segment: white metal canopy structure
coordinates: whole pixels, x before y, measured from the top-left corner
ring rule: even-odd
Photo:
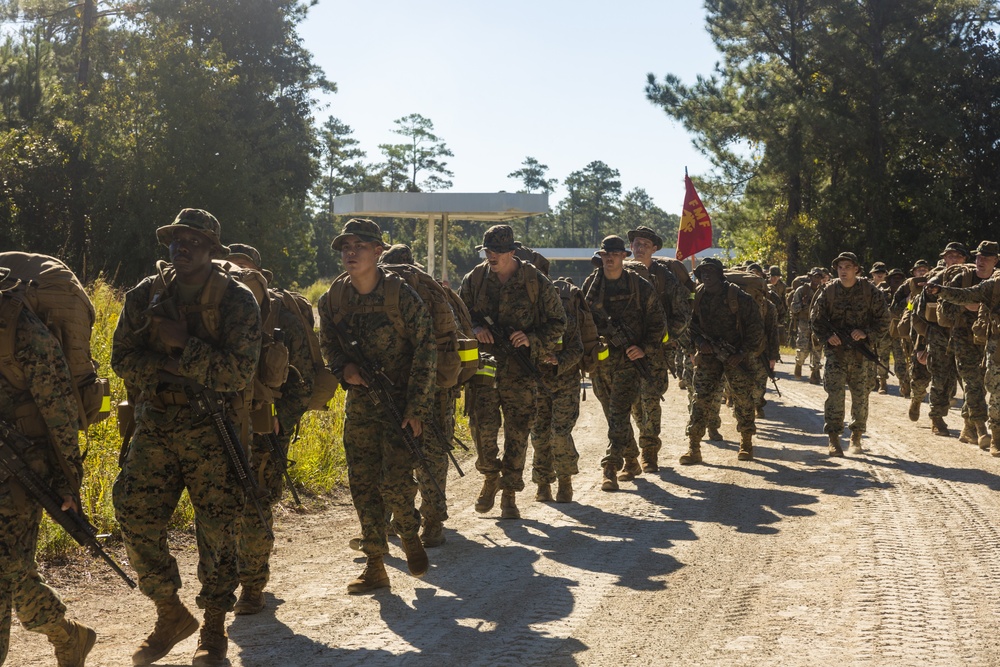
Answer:
[[[341,195],[334,198],[333,214],[344,216],[423,218],[428,220],[428,248],[427,271],[434,276],[435,262],[435,232],[438,218],[442,221],[442,279],[447,281],[447,231],[449,219],[501,222],[543,214],[549,212],[548,194],[512,193],[419,193],[370,192]]]

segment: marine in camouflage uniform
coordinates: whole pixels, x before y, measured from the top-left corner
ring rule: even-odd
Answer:
[[[0,334],[13,336],[13,350],[24,374],[27,389],[16,388],[0,373],[0,418],[30,440],[33,444],[24,457],[29,466],[62,497],[77,504],[83,472],[78,440],[78,408],[71,374],[59,343],[42,322],[26,308],[21,308],[19,315],[3,324],[14,329],[12,333]],[[8,653],[13,607],[22,626],[28,630],[45,634],[54,647],[59,665],[81,665],[96,641],[96,633],[90,628],[65,618],[66,607],[56,592],[47,585],[39,573],[35,558],[42,508],[2,471],[0,475],[0,617],[0,664],[4,664]],[[0,295],[0,312],[11,306],[10,297]]]
[[[979,304],[960,305],[944,301],[939,303],[939,310],[944,310],[952,322],[951,333],[951,348],[955,356],[958,373],[962,380],[964,392],[962,413],[964,424],[959,440],[968,443],[976,443],[983,449],[988,449],[991,439],[985,423],[988,417],[983,360],[984,344],[977,344],[971,328],[977,317]],[[955,288],[971,287],[992,276],[998,260],[998,246],[997,242],[983,241],[972,254],[975,262],[975,270],[970,268],[949,280],[948,286]]]
[[[909,412],[909,417],[913,422],[919,419],[920,407],[927,395],[930,384],[930,374],[925,363],[919,361],[917,353],[926,350],[926,337],[920,332],[923,319],[917,317],[917,300],[927,279],[931,264],[920,258],[911,269],[911,277],[901,287],[903,304],[909,312],[909,323],[908,340],[903,342],[909,350],[907,361],[911,390]]]
[[[475,504],[476,512],[484,513],[492,509],[497,491],[501,490],[501,518],[521,518],[516,505],[515,493],[524,489],[523,475],[528,437],[536,413],[537,381],[493,341],[496,336],[506,336],[517,352],[526,355],[534,367],[555,348],[566,327],[566,318],[557,290],[542,272],[514,256],[515,246],[512,227],[505,225],[495,225],[486,231],[481,249],[486,251],[486,260],[465,277],[458,293],[469,309],[481,351],[493,354],[496,361],[496,387],[475,387],[473,402],[474,430],[477,452],[476,468],[484,477],[484,484]],[[504,430],[504,453],[500,458],[498,438],[501,423]],[[485,317],[489,318],[500,328],[492,334]]]
[[[855,254],[845,251],[835,259],[832,266],[840,276],[826,285],[814,299],[810,315],[811,326],[816,336],[825,343],[826,362],[824,376],[824,387],[827,393],[824,412],[824,430],[829,436],[829,452],[831,456],[844,456],[839,440],[844,428],[845,410],[845,383],[849,387],[851,395],[851,453],[862,453],[861,439],[867,424],[871,379],[875,365],[864,357],[856,347],[842,340],[842,336],[848,335],[859,344],[879,339],[887,333],[890,319],[887,306],[882,292],[860,277],[861,267]]]
[[[603,239],[600,254],[604,267],[593,272],[585,281],[582,289],[593,313],[598,330],[609,344],[609,356],[591,375],[594,392],[601,403],[608,423],[608,448],[601,462],[603,472],[602,491],[618,490],[617,472],[622,469],[630,442],[635,443],[630,418],[632,407],[640,396],[641,382],[636,360],[645,359],[653,371],[649,356],[661,347],[666,325],[662,304],[653,286],[637,273],[624,267],[624,259],[632,254],[621,237],[609,236]]]
[[[169,247],[174,275],[160,301],[175,298],[181,321],[158,317],[151,323],[147,313],[158,276],[148,277],[127,293],[113,341],[111,366],[137,396],[135,407],[135,431],[113,490],[114,505],[130,562],[137,571],[140,590],[157,604],[157,627],[133,656],[134,664],[150,664],[164,655],[179,641],[194,632],[198,624],[176,596],[181,583],[176,561],[167,546],[167,527],[183,490],[187,489],[194,511],[199,557],[198,576],[202,585],[196,601],[206,614],[194,665],[223,665],[227,649],[225,614],[234,607],[238,582],[237,523],[245,499],[210,420],[194,418],[182,385],[161,380],[161,371],[181,376],[217,392],[241,392],[251,383],[261,348],[261,319],[257,303],[250,289],[223,274],[210,260],[229,252],[219,241],[221,227],[213,215],[198,209],[183,209],[171,224],[156,230],[159,242]],[[211,306],[217,318],[217,331],[210,331],[201,312],[202,292],[211,289],[214,280],[223,284],[220,302]]]
[[[808,272],[809,282],[797,288],[792,299],[792,304],[790,310],[792,318],[796,321],[797,330],[796,345],[795,377],[801,377],[803,364],[808,358],[811,370],[810,382],[814,384],[820,384],[821,349],[813,344],[809,315],[812,300],[822,284],[823,272],[819,267],[815,267]]]
[[[886,334],[878,341],[874,347],[878,353],[879,359],[885,368],[876,367],[873,378],[874,382],[872,390],[884,395],[888,393],[888,371],[892,346],[888,330]],[[873,285],[880,290],[888,306],[891,298],[891,289],[887,280],[888,270],[884,262],[877,261],[873,263],[869,275],[871,276]]]
[[[333,286],[320,303],[320,343],[326,363],[347,390],[343,438],[351,495],[361,525],[361,549],[368,559],[363,573],[348,585],[349,594],[367,593],[390,585],[382,557],[388,553],[387,516],[392,515],[392,528],[400,537],[410,573],[419,578],[428,570],[428,558],[418,535],[421,520],[414,504],[417,486],[412,474],[416,463],[404,442],[399,426],[420,437],[433,414],[437,353],[430,312],[415,291],[401,279],[382,270],[375,262],[385,247],[378,225],[371,220],[351,219],[332,243],[332,248],[340,252],[348,276],[339,303],[335,303]],[[393,398],[403,422],[392,426],[384,406],[375,404],[365,390],[359,368],[362,358],[384,371],[393,388]],[[397,307],[400,327],[386,311],[387,281],[400,281]],[[337,329],[338,320],[358,345],[356,353],[341,337]]]
[[[686,286],[682,285],[667,264],[653,259],[653,254],[662,248],[662,239],[650,228],[641,226],[627,234],[631,250],[637,260],[626,265],[652,284],[664,311],[667,329],[664,343],[648,351],[647,355],[655,381],[650,382],[640,377],[640,396],[632,406],[631,413],[639,432],[638,448],[630,430],[629,444],[626,449],[624,470],[619,474],[619,481],[629,481],[641,472],[654,472],[658,470],[658,453],[661,447],[660,437],[662,417],[661,403],[663,395],[669,387],[670,370],[667,357],[674,355],[681,337],[687,330],[691,312],[689,292]],[[641,468],[639,461],[639,448],[641,448]]]
[[[566,329],[556,350],[541,360],[539,367],[541,375],[540,385],[545,389],[538,392],[536,417],[531,428],[531,442],[533,447],[532,480],[538,487],[536,498],[539,502],[552,502],[551,484],[558,481],[555,502],[570,502],[573,496],[572,476],[578,474],[579,457],[572,434],[580,412],[580,365],[584,350],[574,300],[582,297],[578,288],[563,279],[555,282],[560,290],[560,296],[566,315]]]
[[[900,322],[907,305],[904,288],[906,278],[902,270],[895,268],[889,272],[887,280],[889,287],[888,302],[891,320],[889,341],[891,349],[894,371],[899,383],[901,397],[908,398],[910,394],[910,379],[908,367],[908,358],[910,354],[909,337],[902,334],[899,330]]]
[[[788,288],[782,280],[782,276],[780,267],[776,265],[771,265],[768,271],[768,281],[769,299],[774,303],[777,310],[777,316],[779,331],[779,349],[788,343],[788,325],[789,315],[786,297],[788,292]]]
[[[236,614],[253,614],[261,612],[264,605],[263,591],[269,579],[270,571],[270,556],[275,542],[266,529],[273,528],[273,508],[281,499],[284,488],[284,477],[282,470],[287,464],[287,454],[292,435],[308,406],[315,374],[306,330],[301,318],[283,306],[280,301],[264,301],[264,308],[278,307],[277,327],[283,333],[283,342],[288,350],[289,371],[287,379],[278,390],[274,405],[277,434],[253,433],[249,457],[250,469],[257,475],[257,485],[267,493],[260,503],[266,523],[261,523],[253,503],[245,503],[240,519],[238,551],[241,591],[234,610]],[[257,271],[269,285],[273,278],[270,271],[263,269],[259,252],[251,246],[243,244],[231,244],[228,261],[246,270]],[[279,468],[269,441],[272,436],[286,456]],[[280,300],[280,295],[269,288],[272,295]],[[262,317],[266,322],[269,314],[262,311]]]
[[[692,350],[696,355],[694,379],[695,397],[688,423],[689,450],[679,459],[683,465],[702,463],[701,440],[713,417],[717,416],[724,384],[728,380],[734,402],[734,411],[741,438],[738,460],[749,460],[753,458],[752,436],[756,432],[755,419],[754,390],[760,361],[756,355],[764,347],[765,335],[759,306],[751,296],[725,280],[723,263],[713,258],[707,258],[694,270],[701,283],[696,290],[691,322]],[[729,344],[736,352],[727,357],[721,343]]]
[[[923,349],[917,348],[917,358],[919,362],[925,364],[930,375],[930,406],[929,415],[933,434],[946,437],[951,435],[944,418],[948,413],[952,399],[957,391],[957,368],[954,351],[950,343],[951,333],[949,329],[926,319],[929,303],[936,307],[935,298],[925,291],[918,295],[915,304],[914,317],[922,320],[926,324],[925,345]],[[948,244],[941,254],[945,268],[965,262],[968,257],[968,251],[962,243],[953,242]]]

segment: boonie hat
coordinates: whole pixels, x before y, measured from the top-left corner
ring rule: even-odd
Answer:
[[[885,273],[888,271],[887,267],[884,262],[878,261],[873,263],[872,267],[869,273]]]
[[[239,243],[234,243],[229,245],[229,252],[228,259],[240,258],[244,258],[253,264],[253,268],[259,272],[264,276],[268,283],[272,282],[273,276],[272,272],[262,268],[262,262],[260,254],[258,250],[250,245]]]
[[[824,269],[820,267],[814,267],[806,274],[810,277],[817,276],[821,276],[825,275]]]
[[[769,275],[773,277],[781,277],[782,275],[780,267],[776,265],[772,265],[769,269]]]
[[[966,257],[970,256],[967,248],[962,243],[958,242],[951,242],[946,245],[944,250],[940,253],[939,257],[943,257],[949,252],[958,252],[962,254]]]
[[[714,268],[719,272],[720,276],[724,276],[725,268],[722,262],[716,258],[712,257],[702,259],[694,270],[695,275],[699,277],[701,271],[707,268]]]
[[[602,241],[599,253],[614,252],[624,252],[626,257],[633,255],[627,247],[625,241],[620,236],[614,235],[608,235]]]
[[[757,274],[763,278],[763,269],[761,265],[757,263],[751,263],[746,266],[746,271]]]
[[[893,268],[888,274],[887,278],[891,278],[897,276],[904,278],[906,277],[904,273],[901,269],[897,268]]]
[[[971,253],[974,256],[982,255],[985,256],[1000,256],[1000,244],[992,241],[983,241],[977,246],[976,250]]]
[[[832,269],[836,270],[837,264],[842,261],[845,260],[849,261],[856,265],[860,271],[861,266],[859,261],[857,257],[854,253],[850,252],[842,252],[835,258],[831,264]]]
[[[346,240],[348,236],[356,236],[366,242],[374,242],[379,244],[384,248],[389,247],[382,239],[382,235],[381,230],[377,223],[369,219],[359,219],[355,218],[347,221],[342,229],[341,234],[334,238],[331,244],[331,249],[339,251]]]
[[[425,268],[414,260],[411,248],[405,244],[393,244],[385,251],[381,255],[379,259],[379,264],[405,264],[415,266],[421,269]]]
[[[181,210],[170,225],[159,227],[156,231],[156,236],[160,244],[168,247],[173,239],[175,232],[182,228],[188,229],[199,232],[211,241],[214,246],[212,255],[216,257],[225,257],[229,252],[229,248],[221,244],[221,226],[218,220],[210,213],[202,209],[186,208]]]
[[[640,226],[633,230],[627,231],[627,238],[630,245],[636,237],[650,239],[656,247],[656,251],[662,249],[663,245],[663,240],[655,231],[648,227],[644,226]]]
[[[926,260],[922,259],[918,259],[913,265],[910,269],[911,273],[918,268],[926,268],[929,270],[931,267],[930,263]]]

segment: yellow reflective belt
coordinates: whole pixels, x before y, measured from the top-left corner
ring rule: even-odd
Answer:
[[[474,347],[470,349],[459,349],[458,352],[461,363],[465,363],[470,362],[478,359],[479,354],[478,347]]]

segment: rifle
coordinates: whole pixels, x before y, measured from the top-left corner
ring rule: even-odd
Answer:
[[[761,355],[760,360],[766,372],[768,377],[772,383],[779,398],[782,397],[780,390],[777,384],[775,371],[770,367],[770,360],[766,358],[766,355]]]
[[[291,492],[294,501],[296,505],[301,506],[302,504],[289,473],[289,464],[287,458],[287,451],[282,448],[276,436],[273,432],[263,434],[271,452],[272,458],[284,477],[286,484]]]
[[[633,345],[637,345],[638,337],[630,327],[622,321],[612,319],[602,308],[594,307],[591,312],[602,317],[606,328],[611,332],[607,339],[608,347],[618,347],[624,350]],[[630,360],[636,367],[641,377],[652,384],[656,381],[651,369],[648,359],[644,356],[634,360]]]
[[[252,502],[269,539],[274,540],[274,535],[265,518],[260,500],[267,493],[257,485],[233,422],[227,415],[228,394],[210,389],[188,378],[161,370],[158,375],[161,381],[181,386],[186,396],[194,418],[209,418],[222,446],[231,470],[243,489],[246,499]]]
[[[529,377],[536,381],[539,387],[551,394],[541,382],[543,377],[539,369],[521,349],[514,347],[509,338],[512,332],[511,327],[503,327],[495,322],[489,315],[474,313],[472,317],[483,321],[493,337],[495,345],[504,352],[507,357],[513,359]]]
[[[454,466],[459,476],[464,478],[465,474],[452,453],[452,444],[445,436],[437,421],[432,418],[428,423],[433,434],[442,446],[448,457]],[[455,442],[459,444],[463,449],[468,450],[468,447],[457,438],[453,436]]]
[[[880,360],[877,354],[872,350],[867,341],[867,338],[857,341],[852,338],[850,330],[845,328],[837,328],[828,317],[821,320],[841,341],[842,346],[847,349],[853,349],[859,352],[867,359],[872,362],[879,368],[883,369],[890,375],[895,376],[893,372],[884,364]]]
[[[693,320],[690,325],[692,335],[697,335],[706,341],[712,348],[714,355],[726,366],[729,359],[733,356],[739,353],[738,349],[733,345],[724,339],[711,337],[706,334]],[[750,370],[746,363],[746,358],[738,366],[749,374]],[[773,378],[773,373],[768,366],[769,376]]]
[[[97,540],[99,536],[96,529],[82,514],[75,511],[62,509],[63,499],[31,469],[24,459],[24,452],[33,445],[28,439],[4,421],[0,420],[0,466],[8,472],[11,479],[17,482],[31,498],[38,502],[54,521],[64,529],[78,544],[87,548],[95,555],[104,560],[129,587],[134,589],[138,586],[102,548]]]
[[[441,495],[445,495],[436,479],[422,450],[413,433],[402,425],[403,419],[402,412],[396,404],[392,392],[394,385],[385,373],[384,368],[376,366],[363,353],[357,339],[353,337],[342,322],[334,322],[334,330],[344,349],[345,354],[358,366],[361,377],[366,385],[351,385],[351,387],[363,390],[374,405],[381,407],[393,428],[399,434],[410,453]],[[432,432],[436,426],[431,418],[429,426]]]

